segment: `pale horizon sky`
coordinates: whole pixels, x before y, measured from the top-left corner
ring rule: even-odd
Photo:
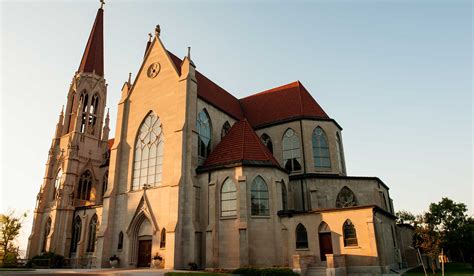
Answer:
[[[108,0],[105,6],[104,20],[105,60],[105,77],[108,83],[107,105],[111,113],[111,137],[114,137],[117,106],[121,87],[131,71],[134,78],[141,63],[148,34],[153,32],[156,24],[161,24],[161,38],[166,48],[180,57],[185,56],[188,46],[192,46],[192,56],[198,70],[238,98],[298,80],[303,84],[327,113],[343,127],[343,139],[348,175],[363,176],[377,176],[389,186],[395,209],[419,213],[427,209],[429,204],[447,197],[466,204],[473,215],[472,160],[473,153],[472,78],[472,1],[466,1],[290,1],[128,1]],[[22,232],[21,249],[25,251],[37,194],[43,179],[48,151],[62,105],[66,104],[66,95],[74,73],[77,69],[99,5],[99,1],[0,1],[1,52],[0,83],[0,213],[13,209],[19,213],[29,209],[30,217]]]

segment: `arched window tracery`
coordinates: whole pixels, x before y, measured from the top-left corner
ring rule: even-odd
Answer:
[[[81,200],[89,200],[91,199],[92,179],[92,174],[89,170],[85,170],[80,177],[79,182],[77,194],[77,198]]]
[[[316,168],[330,168],[331,166],[330,157],[329,146],[326,134],[321,127],[316,127],[313,132],[312,137],[313,155],[314,163]]]
[[[342,148],[342,143],[341,139],[338,132],[337,134],[336,132],[336,148],[338,159],[339,170],[344,173],[345,171],[344,158]]]
[[[117,249],[119,250],[123,249],[123,240],[124,236],[122,230],[119,234],[118,241]]]
[[[261,138],[262,143],[267,147],[269,151],[273,154],[273,144],[270,136],[265,133],[263,133],[260,138]]]
[[[346,186],[341,189],[337,196],[336,203],[336,207],[339,208],[343,208],[357,206],[358,204],[355,194]]]
[[[198,114],[197,118],[196,127],[198,134],[198,152],[199,162],[201,165],[210,153],[211,135],[212,131],[211,130],[211,122],[209,117],[205,109],[202,109]]]
[[[81,236],[82,224],[82,222],[79,216],[76,216],[73,226],[73,232],[71,242],[71,253],[73,253],[77,251],[77,245],[80,240]]]
[[[61,184],[62,174],[63,176],[62,169],[60,168],[57,173],[56,176],[53,188],[52,200],[56,199],[57,191],[58,193]]]
[[[223,124],[221,132],[221,139],[228,134],[229,131],[231,127],[230,123],[227,121]]]
[[[43,243],[41,252],[46,252],[47,242],[47,240],[51,230],[51,219],[49,216],[45,225],[43,239]]]
[[[283,137],[283,154],[284,168],[291,172],[301,170],[301,157],[300,142],[298,137],[293,129],[289,128],[285,133]]]
[[[233,181],[229,178],[227,178],[224,182],[221,189],[221,216],[224,217],[235,216],[237,213],[237,191],[236,186]]]
[[[300,223],[299,223],[296,228],[296,248],[299,249],[303,249],[308,248],[308,240],[307,231],[304,225]]]
[[[358,244],[356,232],[356,230],[354,226],[350,220],[348,218],[343,225],[343,230],[344,246],[357,246]]]
[[[270,216],[269,209],[269,193],[267,185],[264,180],[261,176],[257,176],[253,181],[251,188],[251,215],[258,216]]]
[[[108,169],[104,174],[102,185],[102,195],[101,193],[102,201],[103,199],[108,187]]]
[[[164,143],[161,120],[151,111],[146,117],[139,129],[135,143],[132,186],[132,190],[139,190],[146,185],[150,187],[157,187],[162,181],[162,169],[163,159]]]
[[[283,210],[287,210],[288,208],[288,195],[285,183],[282,179],[281,181],[281,185],[282,201],[282,206]]]
[[[166,246],[166,230],[164,227],[161,232],[160,239],[160,248],[165,248]]]
[[[98,223],[97,215],[94,214],[94,215],[91,220],[89,225],[89,229],[87,249],[86,251],[89,252],[94,252],[95,250],[96,235],[97,227],[97,221]]]

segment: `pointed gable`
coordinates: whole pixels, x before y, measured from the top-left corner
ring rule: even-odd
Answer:
[[[223,166],[223,167],[235,164],[270,166],[281,168],[269,150],[265,146],[249,124],[247,120],[244,119],[234,124],[226,135],[211,153],[202,167],[210,169]]]
[[[104,62],[103,39],[103,9],[99,8],[84,52],[78,71],[83,72],[91,73],[95,71],[96,74],[100,76],[104,76]]]
[[[329,119],[330,118],[299,81],[297,81],[240,99],[241,106],[245,116],[251,124],[255,128],[274,123],[287,121],[287,120],[303,118]]]

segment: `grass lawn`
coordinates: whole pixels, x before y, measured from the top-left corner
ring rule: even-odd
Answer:
[[[165,276],[220,276],[231,275],[229,274],[221,273],[217,273],[205,272],[196,271],[194,272],[169,272],[165,273]]]
[[[35,271],[35,269],[25,268],[1,268],[0,266],[0,271]]]
[[[471,276],[474,275],[474,268],[473,270],[471,264],[465,263],[448,263],[450,264],[445,264],[445,275],[460,275],[458,276],[464,275],[468,276],[467,275]],[[405,275],[415,276],[420,276],[424,275],[423,269],[424,268],[421,267],[411,270],[404,274]],[[430,268],[427,268],[427,274],[432,276],[432,272]],[[437,270],[437,275],[441,275],[441,270]]]

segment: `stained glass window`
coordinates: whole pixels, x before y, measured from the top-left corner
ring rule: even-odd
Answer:
[[[290,127],[285,133],[283,137],[283,154],[284,168],[291,172],[301,170],[301,159],[300,142],[298,137],[294,131]]]
[[[135,148],[133,170],[132,190],[136,190],[140,189],[146,185],[150,187],[157,187],[162,181],[162,175],[163,155],[164,145],[161,120],[153,113],[150,113],[145,119],[139,129],[135,144]]]
[[[330,168],[331,166],[329,148],[327,137],[325,133],[320,127],[316,127],[314,131],[313,132],[312,139],[313,153],[314,163],[316,168]]]
[[[254,180],[251,187],[251,214],[257,216],[269,216],[269,195],[268,188],[265,182],[262,177],[258,176]]]
[[[223,184],[222,186],[221,193],[221,216],[224,217],[231,216],[235,216],[237,213],[237,192],[236,187],[234,183],[231,179],[227,178]]]

